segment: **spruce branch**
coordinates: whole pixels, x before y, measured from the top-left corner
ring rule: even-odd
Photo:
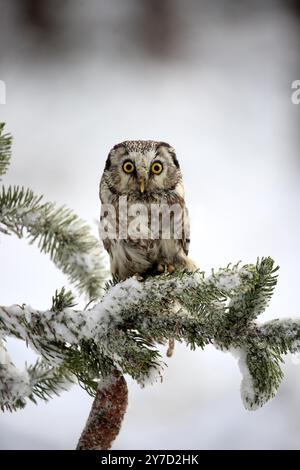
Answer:
[[[122,374],[128,374],[142,385],[161,377],[165,363],[157,348],[157,344],[164,343],[171,337],[184,342],[192,348],[213,344],[224,350],[239,351],[244,374],[242,396],[245,406],[249,409],[254,409],[273,397],[282,379],[282,372],[280,367],[281,357],[289,351],[295,352],[299,350],[300,322],[290,320],[270,322],[259,326],[254,320],[269,300],[277,279],[277,271],[271,258],[263,258],[254,265],[232,266],[220,270],[207,277],[202,273],[180,273],[147,278],[143,283],[134,277],[111,286],[98,304],[86,311],[74,310],[69,306],[73,299],[65,292],[55,297],[61,299],[54,303],[53,309],[41,312],[27,306],[0,307],[0,335],[5,336],[15,336],[23,340],[37,351],[48,364],[63,365],[91,395],[96,395],[99,383],[116,369]],[[241,322],[228,323],[232,302],[239,301]],[[252,302],[249,310],[249,293],[260,301]]]
[[[230,324],[237,323],[239,324],[244,323],[246,324],[253,320],[265,310],[271,298],[277,282],[277,272],[279,268],[278,266],[274,267],[274,261],[268,257],[261,260],[258,259],[256,266],[244,266],[244,272],[242,270],[241,275],[245,277],[244,290],[244,295],[241,297],[238,295],[233,296],[231,300],[228,312],[228,320]],[[241,309],[241,302],[244,302]]]
[[[37,399],[41,399],[47,401],[55,395],[59,395],[63,391],[69,389],[74,380],[70,372],[62,365],[54,367],[39,359],[34,365],[29,366],[26,370],[22,371],[15,366],[10,358],[2,341],[0,341],[0,407],[2,411],[14,411],[26,407],[26,398],[37,404]]]
[[[59,269],[67,275],[71,283],[73,283],[80,293],[86,293],[90,299],[97,299],[101,297],[107,275],[104,265],[104,260],[100,244],[96,238],[90,234],[90,228],[70,210],[64,207],[57,207],[52,203],[44,203],[41,196],[35,195],[32,190],[18,187],[2,187],[0,194],[0,231],[6,234],[15,234],[20,238],[26,236],[30,244],[36,243],[42,253],[49,254],[51,259]]]
[[[74,212],[64,207],[58,207],[53,203],[43,201],[43,197],[35,194],[31,189],[16,186],[2,187],[0,191],[0,232],[8,235],[14,234],[21,238],[26,236],[30,244],[36,243],[42,253],[49,254],[51,259],[59,269],[67,275],[69,279],[81,293],[86,293],[89,299],[99,299],[103,294],[103,290],[107,274],[100,243],[90,232],[88,225],[76,216]],[[4,123],[0,123],[0,176],[6,172],[10,161],[12,139],[10,135],[4,133]]]
[[[66,308],[71,308],[75,306],[76,304],[74,296],[72,292],[67,290],[63,287],[60,291],[56,290],[54,295],[52,298],[52,302],[51,311],[56,312],[58,312],[65,309]]]
[[[85,293],[91,301],[102,297],[105,280],[107,275],[100,245],[97,239],[91,235],[89,227],[71,211],[63,207],[57,207],[52,203],[44,202],[42,196],[35,195],[33,191],[22,187],[13,186],[5,187],[0,188],[0,232],[8,235],[14,234],[21,238],[25,236],[31,244],[36,242],[42,252],[49,254],[53,262],[65,273],[78,289],[80,293]],[[41,355],[36,364],[26,367],[24,371],[18,370],[11,360],[4,346],[3,335],[0,334],[0,406],[2,410],[7,409],[11,411],[25,406],[27,398],[35,403],[38,398],[46,400],[66,389],[73,383],[75,377],[72,373],[72,359],[78,356],[78,351],[73,352],[71,347],[68,352],[68,367],[65,362],[64,342],[57,341],[56,337],[51,341],[47,341],[42,336],[43,330],[38,321],[30,325],[26,314],[11,324],[9,334],[23,340]],[[5,124],[0,122],[0,176],[4,175],[10,163],[12,139],[10,135],[4,133]],[[75,305],[74,295],[63,288],[53,296],[51,310],[54,314]],[[89,375],[85,374],[84,386],[94,390],[96,386],[93,381],[88,382]],[[5,326],[4,315],[0,314],[0,324]],[[8,318],[13,314],[8,310],[4,309]],[[76,375],[79,381],[81,372]],[[24,335],[24,331],[28,331],[28,335]]]

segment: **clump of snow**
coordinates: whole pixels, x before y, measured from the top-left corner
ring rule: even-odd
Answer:
[[[51,325],[51,326],[55,332],[55,337],[56,335],[57,340],[71,344],[76,344],[78,341],[78,336],[75,335],[66,324],[60,321],[54,320],[52,320]]]
[[[230,291],[235,289],[239,287],[241,280],[239,273],[227,273],[225,272],[220,275],[214,279],[214,283],[217,288],[221,290]]]
[[[256,395],[253,382],[253,379],[249,371],[247,364],[247,355],[246,351],[241,348],[233,348],[229,350],[237,360],[238,358],[238,365],[242,375],[241,387],[240,390],[241,394],[241,398],[245,408],[248,410],[254,410],[260,407],[262,403],[255,403],[255,397]]]
[[[146,375],[141,379],[139,381],[140,386],[143,388],[148,385],[153,385],[153,384],[158,382],[162,382],[163,378],[163,365],[161,364],[159,365],[150,367]]]
[[[100,302],[88,312],[88,320],[90,332],[96,327],[100,325],[103,327],[112,321],[112,319],[116,322],[121,321],[121,312],[137,302],[141,302],[146,295],[146,293],[143,289],[143,284],[134,277],[133,277],[114,285]]]
[[[35,212],[31,210],[26,209],[26,211],[22,212],[22,209],[18,208],[16,211],[18,217],[22,217],[22,223],[26,226],[28,227],[43,223],[43,219],[40,212],[37,211]]]
[[[19,370],[12,365],[6,368],[5,379],[5,386],[6,392],[5,394],[7,398],[7,403],[13,404],[19,399],[23,399],[29,396],[32,392],[30,384],[30,378],[28,373],[26,370],[22,371]]]
[[[253,273],[244,267],[238,269],[238,266],[235,266],[231,269],[222,269],[208,277],[207,276],[206,282],[215,285],[219,289],[229,294],[234,291],[238,290],[245,283],[245,279],[248,283],[252,279]]]
[[[295,353],[299,352],[300,348],[300,340],[298,339],[296,340],[294,340],[290,348],[290,351],[291,353]]]
[[[10,358],[4,346],[0,344],[0,399],[1,405],[14,405],[19,399],[23,399],[32,393],[31,389],[29,373],[25,370],[21,371],[15,367]]]

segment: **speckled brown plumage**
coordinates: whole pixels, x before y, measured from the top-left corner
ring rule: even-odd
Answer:
[[[117,275],[121,280],[136,274],[144,274],[154,269],[158,265],[173,265],[180,268],[194,269],[194,263],[188,258],[189,242],[189,224],[187,210],[185,206],[184,191],[181,171],[175,151],[169,144],[159,141],[140,140],[136,141],[125,141],[114,146],[108,156],[100,185],[100,197],[103,209],[108,205],[112,205],[115,209],[115,215],[111,216],[111,212],[103,210],[101,216],[101,222],[110,226],[114,221],[115,216],[116,232],[116,237],[103,237],[104,246],[110,255],[111,269],[112,274]],[[181,208],[181,236],[176,238],[172,233],[170,238],[166,238],[160,229],[158,238],[147,230],[151,227],[152,215],[151,209],[153,205],[161,205],[171,208],[175,205]],[[133,222],[136,214],[129,215],[130,210],[138,204],[147,211],[147,215],[140,215],[140,221],[146,232],[141,231],[141,235],[133,237],[129,234],[126,238],[119,235],[119,214],[120,200],[125,196],[128,208],[127,222],[129,227]],[[130,162],[134,168],[131,174],[126,174],[123,167],[125,162]],[[152,165],[158,162],[162,168],[161,174],[153,174]],[[140,190],[140,184],[143,179],[143,191]]]

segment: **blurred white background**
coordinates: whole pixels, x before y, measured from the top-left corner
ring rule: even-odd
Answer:
[[[270,306],[260,321],[283,316],[299,316],[298,280],[300,227],[299,218],[300,175],[299,138],[300,107],[291,103],[291,83],[300,77],[300,1],[259,1],[135,0],[0,0],[0,79],[5,81],[7,89],[6,105],[0,105],[0,121],[7,122],[7,130],[14,135],[13,160],[3,183],[29,186],[49,200],[68,205],[95,228],[99,213],[98,185],[108,151],[114,144],[126,139],[151,139],[167,141],[176,148],[184,175],[187,200],[192,222],[191,256],[204,271],[237,261],[254,262],[258,256],[271,255],[281,267],[278,286]],[[244,411],[239,395],[240,375],[235,358],[210,347],[203,351],[190,352],[184,345],[176,345],[175,354],[168,364],[163,384],[141,389],[129,379],[129,410],[113,449],[295,449],[300,447],[300,366],[286,358],[285,378],[276,398],[262,409],[252,412]],[[75,447],[93,400],[78,386],[47,403],[29,404],[23,411],[0,414],[0,449],[71,449]],[[48,308],[55,289],[67,284],[66,279],[38,249],[14,238],[2,236],[0,242],[0,304],[27,303],[39,309]],[[10,340],[10,351],[20,368],[34,356],[20,342]]]

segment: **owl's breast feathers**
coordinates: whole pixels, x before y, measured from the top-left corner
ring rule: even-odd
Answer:
[[[106,233],[102,233],[103,243],[110,256],[112,274],[118,275],[121,280],[137,273],[142,274],[152,269],[159,264],[171,264],[187,268],[190,263],[187,257],[189,248],[189,219],[183,198],[173,193],[164,196],[158,195],[152,196],[146,194],[143,198],[138,195],[129,195],[126,199],[126,208],[120,204],[120,198],[112,198],[113,212],[102,210],[101,224],[107,227]]]

